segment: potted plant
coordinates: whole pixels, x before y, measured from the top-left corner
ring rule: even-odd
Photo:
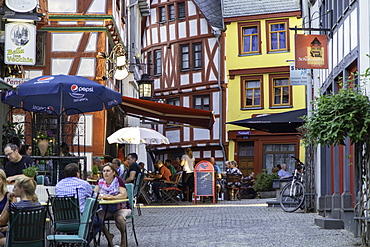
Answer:
[[[276,196],[276,192],[272,187],[273,179],[277,179],[280,177],[275,173],[269,174],[265,168],[264,170],[263,168],[262,173],[258,174],[255,183],[253,187],[255,191],[257,191],[262,198],[267,198],[274,197]]]
[[[2,138],[2,144],[3,148],[12,138],[18,138],[20,142],[23,140],[24,140],[24,130],[22,126],[22,125],[19,124],[15,122],[16,123],[13,123],[9,121],[8,121],[1,127],[3,127]]]
[[[93,179],[98,179],[98,173],[99,169],[97,165],[94,165],[92,169]]]
[[[38,167],[34,165],[31,166],[27,168],[22,170],[23,174],[28,177],[32,178],[36,178],[35,177],[37,173]]]

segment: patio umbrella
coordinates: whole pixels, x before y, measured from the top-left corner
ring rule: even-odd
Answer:
[[[88,112],[99,111],[104,109],[108,109],[122,102],[121,94],[102,85],[96,82],[83,77],[71,75],[47,75],[32,79],[18,86],[15,90],[11,89],[2,93],[2,102],[17,107],[22,107],[29,111],[38,112],[55,113],[59,115],[65,110],[68,115],[75,114],[79,112]]]
[[[303,125],[304,121],[301,117],[305,116],[307,113],[307,109],[302,109],[280,113],[275,114],[265,115],[263,116],[230,122],[226,123],[255,129],[272,133],[298,133],[297,128]]]
[[[165,136],[158,132],[152,129],[136,127],[126,127],[118,130],[112,134],[107,138],[109,144],[115,143],[124,144],[141,144],[141,143],[154,145],[165,144],[170,144],[169,140]]]

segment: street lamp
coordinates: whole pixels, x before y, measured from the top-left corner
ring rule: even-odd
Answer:
[[[108,56],[104,53],[99,53],[97,57],[100,58],[104,58],[106,63],[106,75],[102,78],[105,79],[114,78],[117,80],[122,80],[126,78],[129,74],[127,61],[126,58],[126,52],[122,44],[118,42],[112,49]]]
[[[155,80],[151,79],[151,76],[147,74],[142,74],[141,79],[142,80],[137,81],[137,82],[139,86],[139,98],[142,99],[150,100],[152,97],[152,82]]]

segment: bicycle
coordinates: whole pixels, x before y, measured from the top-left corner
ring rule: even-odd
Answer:
[[[297,157],[291,156],[292,158],[296,160],[296,164],[294,173],[292,181],[285,185],[280,193],[280,205],[282,209],[286,212],[293,212],[299,209],[303,209],[305,205],[305,189],[304,182],[305,166]]]

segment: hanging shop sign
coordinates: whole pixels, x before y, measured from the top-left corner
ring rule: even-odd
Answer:
[[[4,60],[5,64],[22,65],[34,65],[36,61],[36,26],[32,24],[24,23],[13,22],[5,24],[5,43]]]
[[[23,12],[21,13],[29,12],[36,8],[37,4],[37,0],[5,0],[5,3],[8,8],[16,12]]]
[[[295,34],[295,64],[296,68],[317,69],[328,69],[328,44],[326,35],[315,35]]]

